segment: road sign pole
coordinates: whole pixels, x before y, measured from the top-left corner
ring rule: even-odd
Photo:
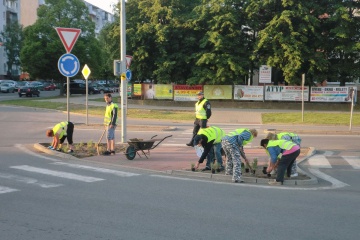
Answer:
[[[120,13],[120,45],[121,67],[121,99],[121,114],[122,134],[121,141],[122,143],[126,143],[126,127],[127,99],[127,83],[125,74],[126,64],[126,29],[125,20],[126,22],[125,15],[125,0],[120,0],[121,2]]]
[[[69,91],[70,85],[70,80],[68,76],[67,78],[67,90],[66,88],[67,94],[67,120],[69,123],[70,119],[70,112],[69,103],[70,89]]]

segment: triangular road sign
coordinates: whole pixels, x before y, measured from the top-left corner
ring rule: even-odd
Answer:
[[[81,32],[81,29],[69,28],[65,28],[57,27],[55,28],[65,48],[68,54],[69,53],[70,53],[76,42]]]

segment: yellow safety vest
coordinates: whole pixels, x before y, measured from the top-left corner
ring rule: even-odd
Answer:
[[[65,121],[63,122],[62,122],[58,124],[56,124],[52,130],[54,134],[55,135],[61,128],[61,132],[59,133],[57,134],[59,134],[59,138],[61,138],[65,135],[66,136],[67,127],[68,123],[69,122]]]
[[[227,134],[227,136],[231,136],[240,135],[242,132],[247,131],[249,132],[251,136],[249,140],[244,140],[243,142],[243,146],[244,146],[253,140],[253,136],[250,131],[249,129],[244,128],[242,129],[237,129],[234,131]]]
[[[111,120],[111,114],[114,108],[117,108],[118,110],[118,105],[114,103],[110,103],[112,104],[106,106],[106,109],[104,119],[104,125],[107,126],[110,124]],[[116,118],[116,125],[118,121],[117,115]]]
[[[214,140],[215,138],[214,144],[219,143],[220,143],[222,138],[225,136],[225,132],[221,129],[217,127],[213,126],[211,127],[205,128],[201,128],[198,132],[197,134],[199,135],[201,134],[205,135],[208,139],[208,142]]]
[[[282,149],[286,150],[290,150],[293,147],[297,145],[291,141],[283,140],[269,140],[269,143],[267,144],[267,148],[272,147],[278,146],[279,147]]]
[[[196,113],[195,111],[196,117],[198,119],[207,119],[206,112],[205,108],[204,110],[204,105],[207,101],[208,100],[204,98],[200,103],[198,102],[195,103],[195,109]]]

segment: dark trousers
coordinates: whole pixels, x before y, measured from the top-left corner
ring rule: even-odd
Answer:
[[[279,182],[283,182],[284,180],[285,171],[287,171],[287,176],[290,177],[291,171],[292,166],[297,157],[300,155],[300,149],[288,155],[283,155],[279,161],[279,163],[277,169],[277,174],[276,181]]]
[[[200,128],[206,128],[207,126],[207,124],[208,120],[206,119],[196,119],[194,122],[193,135],[189,143],[193,144],[193,141],[198,132]]]
[[[60,143],[63,144],[63,142],[64,142],[66,138],[69,144],[73,144],[73,138],[74,124],[72,122],[68,122],[67,131],[66,135],[65,135],[60,139]]]

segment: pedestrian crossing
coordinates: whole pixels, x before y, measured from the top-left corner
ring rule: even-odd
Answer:
[[[127,172],[104,168],[88,166],[89,165],[74,164],[66,162],[57,162],[48,163],[48,165],[44,167],[37,167],[29,165],[21,165],[9,166],[10,172],[0,172],[0,195],[3,194],[22,191],[22,189],[18,187],[19,185],[23,187],[30,186],[41,187],[39,188],[47,189],[65,186],[67,183],[56,183],[60,179],[64,179],[72,181],[76,181],[82,183],[94,183],[106,180],[106,175],[110,175],[120,177],[133,177],[142,175],[140,174]],[[39,180],[43,175],[51,178],[53,182]],[[82,171],[86,171],[86,173],[77,174],[70,172],[74,169],[79,169]],[[90,175],[94,173],[99,173],[105,176],[105,177],[94,177]],[[58,166],[65,167],[65,171],[53,170]],[[17,171],[15,173],[11,171],[11,170]],[[31,177],[27,176],[31,173]],[[16,184],[16,188],[12,186]]]
[[[304,164],[308,167],[320,169],[329,169],[333,168],[334,165],[338,167],[344,166],[347,167],[349,166],[354,169],[360,169],[360,156],[336,156],[336,157],[329,155],[314,155],[314,156],[308,159],[307,163]]]

